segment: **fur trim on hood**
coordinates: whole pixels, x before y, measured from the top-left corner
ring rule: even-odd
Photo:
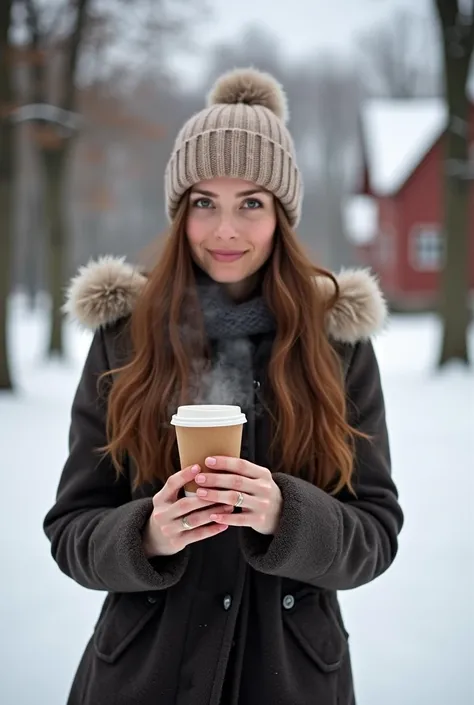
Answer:
[[[144,273],[121,258],[105,256],[80,268],[78,273],[72,280],[67,292],[67,300],[63,310],[83,327],[93,330],[109,325],[130,314],[147,280]],[[349,269],[341,271],[336,277],[340,288],[340,298],[332,309],[328,312],[327,323],[327,334],[334,340],[352,344],[369,338],[382,330],[387,320],[387,306],[375,276],[366,269]],[[330,297],[333,287],[330,280],[320,276],[318,283],[324,295]]]

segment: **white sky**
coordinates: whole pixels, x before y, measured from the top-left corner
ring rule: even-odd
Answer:
[[[423,16],[433,12],[432,6],[433,0],[233,0],[206,0],[214,12],[207,25],[204,22],[197,40],[203,45],[233,38],[247,25],[257,23],[264,25],[281,40],[283,50],[291,57],[328,50],[340,53],[350,52],[358,33],[383,20],[389,20],[390,16],[397,8],[411,6],[412,10]],[[204,58],[197,57],[180,61],[179,66],[189,81],[201,72],[204,65]]]

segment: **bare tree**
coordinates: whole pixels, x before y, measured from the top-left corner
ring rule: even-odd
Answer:
[[[180,51],[188,55],[199,50],[195,41],[195,30],[211,17],[207,0],[136,0],[132,3],[128,0],[115,0],[107,3],[96,0],[92,8],[92,13],[88,36],[87,54],[84,58],[82,77],[87,82],[91,81],[104,83],[110,79],[115,83],[119,82],[123,89],[129,90],[129,81],[133,84],[144,77],[149,76],[159,80],[166,80],[170,74],[170,57]]]
[[[362,80],[368,94],[380,95],[395,99],[408,99],[418,97],[428,97],[440,95],[442,91],[441,68],[441,58],[438,54],[438,45],[435,28],[429,18],[424,18],[413,9],[400,9],[391,16],[390,21],[365,31],[359,38],[359,50]]]
[[[13,128],[11,120],[11,115],[13,110],[14,94],[12,86],[10,33],[12,24],[12,10],[13,0],[4,0],[0,4],[0,211],[1,215],[0,222],[0,389],[9,390],[13,388],[9,365],[7,336],[8,332],[8,302],[10,291],[11,275],[12,223],[13,163]]]
[[[95,83],[99,87],[111,82],[129,91],[131,82],[146,67],[157,76],[164,72],[166,50],[172,41],[177,45],[182,41],[196,12],[203,7],[202,2],[192,4],[187,0],[137,0],[132,4],[124,0],[105,3],[91,0],[58,0],[54,3],[45,4],[39,0],[22,0],[27,11],[26,18],[31,47],[42,57],[42,61],[31,64],[33,92],[32,103],[18,111],[18,120],[30,122],[34,127],[34,134],[45,176],[45,208],[48,221],[49,245],[47,249],[51,306],[51,324],[49,352],[61,355],[63,350],[61,309],[69,259],[68,211],[66,207],[65,188],[71,156],[85,125],[83,117],[78,114],[80,89]],[[110,113],[101,117],[102,128],[107,130],[122,129],[132,118]],[[142,134],[146,127],[143,121],[139,128]],[[115,79],[120,72],[120,83]]]
[[[345,64],[338,65],[334,60],[319,62],[317,80],[317,91],[315,103],[315,111],[318,127],[319,148],[321,156],[320,169],[324,208],[327,238],[327,257],[326,266],[334,270],[352,265],[354,255],[352,243],[348,239],[344,225],[342,208],[349,189],[350,176],[355,167],[355,154],[357,127],[357,113],[359,97],[359,84],[356,77]]]
[[[68,257],[68,243],[63,192],[66,167],[78,132],[79,121],[75,113],[76,103],[77,71],[84,37],[87,15],[91,0],[71,0],[56,7],[51,19],[49,6],[41,6],[34,0],[24,0],[31,49],[42,57],[42,61],[29,62],[32,70],[33,97],[39,101],[23,107],[17,114],[18,121],[29,121],[34,125],[35,137],[45,174],[45,201],[49,238],[47,250],[48,260],[48,278],[51,301],[51,322],[49,346],[49,354],[63,355],[62,318],[63,289]],[[59,65],[61,78],[54,87],[57,94],[55,100],[51,102],[51,56]]]
[[[254,24],[249,24],[234,42],[227,41],[216,45],[211,51],[209,59],[209,73],[206,81],[210,83],[223,72],[238,67],[252,66],[257,69],[271,73],[279,80],[283,80],[286,74],[282,55],[278,39],[265,28]]]
[[[359,83],[346,62],[338,61],[335,57],[322,55],[313,58],[293,67],[289,88],[291,104],[295,106],[292,125],[296,139],[300,162],[304,175],[307,208],[312,208],[317,201],[318,207],[317,212],[313,214],[312,230],[317,230],[317,249],[324,265],[332,269],[351,265],[353,257],[353,248],[346,236],[342,214],[342,205],[349,187],[351,173],[355,168],[355,155],[357,128],[357,112],[359,97]]]
[[[440,309],[443,325],[443,338],[439,361],[440,367],[452,359],[458,359],[468,364],[467,332],[471,316],[469,304],[469,202],[472,186],[472,169],[469,158],[469,129],[470,103],[466,89],[474,43],[474,0],[436,0],[436,4],[443,42],[444,72],[446,97],[448,108],[448,125],[445,149],[445,205],[444,222],[445,244],[445,263],[442,275],[440,298]]]

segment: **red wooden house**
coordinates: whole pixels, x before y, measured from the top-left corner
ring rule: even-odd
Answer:
[[[364,178],[359,193],[349,200],[345,211],[349,237],[355,240],[358,259],[361,263],[370,265],[379,276],[384,290],[391,304],[402,309],[431,308],[436,302],[440,270],[443,264],[444,246],[442,233],[443,211],[443,176],[444,136],[447,120],[447,113],[444,101],[435,99],[404,101],[382,100],[369,101],[364,107],[361,116],[363,167]],[[474,292],[474,189],[471,202],[470,257],[471,286]],[[469,129],[471,138],[474,145],[474,107],[472,107]]]

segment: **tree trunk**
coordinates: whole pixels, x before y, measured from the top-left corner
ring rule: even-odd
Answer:
[[[0,212],[2,216],[0,220],[0,390],[13,390],[13,385],[10,370],[8,348],[8,307],[11,288],[11,239],[11,216],[13,195],[12,180],[12,157],[11,153],[12,131],[11,127],[3,123],[0,128]]]
[[[469,203],[470,181],[447,174],[445,178],[445,213],[444,217],[445,263],[441,274],[440,311],[443,328],[442,344],[439,361],[440,367],[453,359],[458,359],[467,364],[469,363],[467,333],[470,319],[469,300]],[[446,156],[448,160],[457,160],[467,163],[467,144],[458,135],[448,132],[446,143]],[[460,105],[455,116],[463,112]]]
[[[66,283],[67,273],[69,239],[66,218],[66,206],[62,197],[66,166],[74,141],[74,135],[64,139],[55,149],[41,151],[46,172],[46,194],[47,216],[50,226],[50,246],[47,255],[49,259],[49,286],[51,301],[51,314],[49,355],[64,356],[62,316],[63,288]],[[68,111],[74,111],[76,99],[76,74],[90,0],[76,0],[76,18],[66,62],[62,108]]]
[[[467,336],[470,319],[469,296],[469,250],[471,177],[469,159],[469,132],[470,104],[467,92],[467,81],[473,46],[473,27],[465,23],[461,24],[457,2],[438,0],[438,8],[443,36],[445,84],[449,118],[445,149],[444,222],[445,261],[441,275],[439,305],[443,329],[442,344],[438,363],[440,367],[455,358],[469,365]]]
[[[13,207],[13,128],[9,112],[13,102],[13,92],[11,82],[10,64],[8,58],[9,34],[12,0],[2,0],[0,11],[0,215],[0,365],[0,390],[13,390],[13,385],[9,367],[8,346],[8,304],[11,288],[12,213]]]
[[[34,194],[28,191],[24,206],[27,208],[28,216],[24,228],[25,232],[22,238],[27,242],[23,245],[22,272],[22,281],[25,291],[28,310],[32,313],[36,310],[37,296],[40,286],[38,279],[38,275],[42,254],[43,224],[42,209],[39,205],[39,198]]]
[[[62,316],[61,308],[64,302],[64,286],[67,278],[68,246],[67,227],[64,201],[63,196],[63,186],[65,178],[65,168],[69,153],[69,142],[65,141],[59,148],[43,151],[42,158],[45,169],[45,188],[46,216],[49,227],[49,247],[47,247],[47,275],[51,304],[49,355],[64,356]]]

